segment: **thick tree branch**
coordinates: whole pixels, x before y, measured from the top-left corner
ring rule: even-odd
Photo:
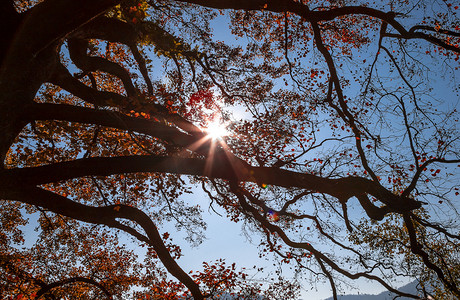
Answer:
[[[106,176],[117,174],[139,172],[162,172],[189,175],[204,176],[229,180],[247,181],[287,187],[296,187],[330,195],[341,200],[353,197],[360,197],[364,194],[369,194],[375,197],[385,204],[389,208],[381,208],[382,212],[405,212],[421,207],[420,203],[410,198],[395,195],[373,181],[357,177],[351,177],[336,179],[324,178],[309,174],[305,174],[269,167],[253,167],[241,161],[236,161],[223,153],[218,156],[212,156],[207,159],[152,156],[134,156],[78,159],[78,160],[37,167],[4,170],[0,173],[0,177],[6,183],[10,182],[14,186],[14,181],[24,182],[24,184],[37,185],[87,176]],[[381,214],[371,215],[380,220]]]
[[[28,11],[27,16],[24,20],[21,27],[21,31],[17,33],[17,39],[14,44],[26,49],[17,49],[13,47],[12,51],[30,51],[35,58],[41,51],[57,41],[65,37],[79,27],[88,22],[111,7],[120,2],[120,0],[48,0],[40,3]]]
[[[98,106],[107,106],[119,108],[127,112],[134,111],[147,113],[152,117],[157,117],[158,119],[173,123],[175,125],[188,133],[198,139],[204,138],[205,134],[202,130],[175,113],[171,113],[163,106],[152,101],[154,99],[144,98],[140,95],[137,97],[125,97],[116,93],[97,90],[87,86],[74,78],[62,64],[58,64],[54,70],[54,74],[50,80],[50,82],[61,87],[67,91],[89,103]]]
[[[21,17],[15,9],[13,0],[4,0],[0,2],[0,19],[2,23],[2,33],[0,36],[0,68],[1,68],[10,44],[17,30],[20,23]]]
[[[149,217],[143,212],[136,208],[124,205],[112,205],[104,207],[94,207],[78,203],[57,194],[39,188],[24,185],[6,190],[0,190],[0,198],[5,199],[14,200],[44,208],[49,210],[55,213],[88,223],[104,225],[114,228],[123,230],[131,235],[131,231],[125,230],[127,228],[119,226],[117,219],[126,219],[134,222],[141,226],[149,240],[141,240],[152,246],[155,251],[167,270],[188,288],[195,299],[204,299],[198,285],[180,267],[172,257],[164,243],[155,225]]]
[[[77,67],[86,73],[89,72],[100,71],[108,73],[116,76],[122,80],[125,89],[128,96],[134,96],[137,94],[129,73],[128,71],[118,64],[110,61],[101,57],[92,57],[87,55],[88,43],[89,41],[75,38],[70,38],[68,42],[69,53],[70,57]]]
[[[137,44],[139,37],[139,33],[129,24],[116,19],[101,16],[96,18],[89,23],[79,29],[73,36],[85,39],[99,39],[115,43],[121,43],[127,45],[130,49],[136,62],[137,62],[142,75],[146,83],[149,94],[153,94],[153,86],[148,74],[145,59],[139,51]]]
[[[59,86],[69,92],[87,102],[97,106],[112,106],[127,107],[129,102],[129,98],[128,98],[116,93],[103,91],[99,91],[88,86],[84,84],[72,76],[67,69],[62,64],[58,63],[56,66],[55,71],[49,82]]]
[[[23,116],[24,120],[30,122],[34,120],[56,120],[92,124],[124,130],[141,133],[163,140],[172,145],[187,148],[193,149],[193,145],[198,141],[192,136],[188,135],[174,127],[168,126],[162,123],[147,119],[136,117],[131,117],[118,112],[107,110],[98,110],[90,108],[61,104],[39,103],[34,103],[25,110]]]
[[[400,34],[392,35],[386,34],[386,36],[391,36],[406,39],[422,39],[454,52],[460,53],[460,48],[453,45],[448,44],[442,40],[433,36],[424,33],[411,31],[406,30],[402,24],[396,21],[394,12],[385,12],[368,7],[360,6],[347,6],[318,11],[312,11],[307,6],[292,0],[241,0],[237,1],[231,0],[177,0],[177,1],[197,4],[202,6],[221,9],[265,10],[278,13],[283,12],[291,12],[300,16],[308,22],[315,23],[320,22],[329,21],[342,16],[351,15],[364,15],[380,19],[389,24]]]

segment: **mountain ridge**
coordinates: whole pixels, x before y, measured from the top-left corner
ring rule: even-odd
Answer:
[[[392,300],[397,295],[389,291],[385,291],[375,295],[371,294],[345,295],[339,295],[337,300]],[[417,295],[420,295],[420,299],[423,299],[421,295],[420,287],[417,281],[412,282],[407,284],[397,289],[402,292],[409,293]],[[412,299],[414,298],[400,297],[397,299],[400,300]],[[333,297],[330,297],[323,300],[333,300]]]

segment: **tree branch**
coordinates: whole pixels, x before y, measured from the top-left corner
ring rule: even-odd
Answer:
[[[113,297],[112,296],[104,286],[96,281],[90,278],[80,277],[71,277],[73,278],[69,278],[58,281],[53,283],[47,284],[40,289],[37,293],[36,295],[36,299],[38,299],[43,295],[47,293],[51,290],[57,287],[73,283],[80,282],[88,283],[97,287],[106,295],[107,299],[113,299]]]
[[[310,10],[307,5],[291,0],[240,0],[236,1],[232,0],[177,0],[177,1],[197,4],[202,6],[221,9],[267,10],[278,13],[283,12],[291,12],[300,16],[308,22],[315,23],[323,21],[330,21],[341,16],[352,15],[364,15],[380,19],[392,26],[399,34],[395,35],[386,34],[386,36],[408,39],[422,39],[454,52],[460,53],[460,48],[449,44],[433,36],[423,33],[411,31],[407,31],[402,24],[396,21],[394,12],[385,12],[368,7],[360,6],[348,6],[333,8],[327,10],[315,11]]]
[[[95,17],[121,1],[119,0],[100,0],[96,1],[90,0],[47,0],[38,4],[28,11],[21,27],[21,31],[17,33],[17,38],[11,51],[19,51],[15,55],[26,52],[32,53],[32,57],[36,57],[43,49],[65,37],[79,27],[88,22]]]
[[[418,241],[417,236],[416,230],[412,222],[412,218],[408,213],[403,214],[404,223],[407,229],[409,236],[410,244],[410,248],[413,253],[419,255],[422,259],[424,263],[427,267],[435,272],[439,278],[444,284],[447,287],[455,294],[460,297],[460,291],[457,287],[454,281],[450,282],[445,276],[444,271],[431,261],[428,254],[424,251]]]
[[[115,43],[121,43],[127,45],[130,49],[134,58],[138,64],[141,73],[146,83],[149,94],[153,94],[153,86],[148,74],[148,72],[144,58],[139,51],[137,44],[139,38],[139,34],[132,25],[114,18],[109,18],[101,16],[91,21],[91,22],[80,28],[78,32],[73,35],[76,37],[86,39],[100,39]]]
[[[168,126],[162,123],[147,119],[136,117],[131,117],[118,112],[107,110],[98,110],[90,108],[63,104],[39,103],[34,103],[26,108],[23,115],[23,119],[30,122],[34,120],[56,120],[92,124],[124,130],[141,133],[163,140],[172,145],[193,149],[193,145],[198,141],[193,137],[181,131],[174,127]]]
[[[263,216],[258,213],[258,211],[247,202],[244,195],[240,190],[240,189],[234,181],[231,185],[231,190],[237,197],[242,207],[246,212],[251,214],[255,219],[271,232],[276,232],[286,245],[295,248],[304,249],[312,253],[315,257],[328,265],[337,272],[351,279],[365,278],[377,281],[390,291],[399,295],[411,298],[417,299],[417,296],[401,292],[391,287],[380,278],[374,275],[361,272],[353,274],[341,268],[329,258],[321,252],[315,249],[311,244],[292,241],[281,228],[268,222]]]
[[[0,171],[0,177],[4,182],[13,186],[19,182],[31,185],[37,185],[87,176],[106,176],[117,174],[139,172],[161,172],[188,175],[204,176],[229,180],[246,181],[288,187],[294,187],[303,188],[317,192],[327,194],[343,201],[352,197],[360,197],[364,194],[370,194],[378,199],[388,207],[378,210],[387,213],[392,211],[401,213],[419,208],[421,204],[413,199],[393,194],[373,181],[358,177],[350,177],[335,179],[324,178],[309,174],[305,174],[269,167],[253,167],[241,161],[236,161],[222,154],[218,156],[213,156],[207,159],[171,157],[153,156],[136,156],[87,158],[37,167],[4,170]],[[381,214],[370,214],[379,220]]]
[[[76,79],[75,79],[63,65],[59,63],[56,67],[50,82],[61,87],[67,91],[89,103],[98,106],[106,106],[115,107],[128,112],[133,110],[135,111],[147,113],[151,116],[172,123],[196,138],[200,139],[206,136],[205,135],[202,130],[175,113],[171,113],[163,106],[152,101],[152,99],[144,98],[140,95],[136,97],[126,97],[116,93],[97,90],[87,86]]]
[[[132,235],[131,230],[125,230],[132,227],[119,226],[117,219],[127,219],[140,225],[145,232],[149,240],[142,239],[143,242],[147,242],[153,248],[168,271],[188,288],[195,299],[204,299],[198,285],[185,273],[171,256],[162,239],[155,225],[149,217],[143,212],[136,208],[124,205],[113,205],[102,207],[94,207],[78,203],[60,195],[39,188],[22,185],[15,189],[11,188],[7,190],[0,190],[0,197],[3,199],[15,200],[32,205],[40,206],[57,214],[63,215],[84,222],[103,225],[122,230]],[[138,238],[138,234],[133,236]]]
[[[77,67],[86,72],[102,71],[116,76],[122,80],[126,93],[130,96],[135,96],[137,93],[130,76],[130,74],[128,71],[118,64],[108,60],[101,57],[92,57],[87,55],[88,41],[83,39],[71,38],[68,42],[69,53],[70,57]]]

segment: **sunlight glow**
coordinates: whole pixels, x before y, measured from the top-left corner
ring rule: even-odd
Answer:
[[[214,140],[216,140],[220,139],[225,136],[228,135],[228,132],[225,125],[217,121],[214,122],[209,124],[205,130],[210,138]]]

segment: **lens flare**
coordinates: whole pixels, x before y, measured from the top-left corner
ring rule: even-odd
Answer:
[[[268,214],[269,219],[275,222],[279,221],[280,217],[279,217],[278,213],[272,210],[270,210],[269,209]]]

